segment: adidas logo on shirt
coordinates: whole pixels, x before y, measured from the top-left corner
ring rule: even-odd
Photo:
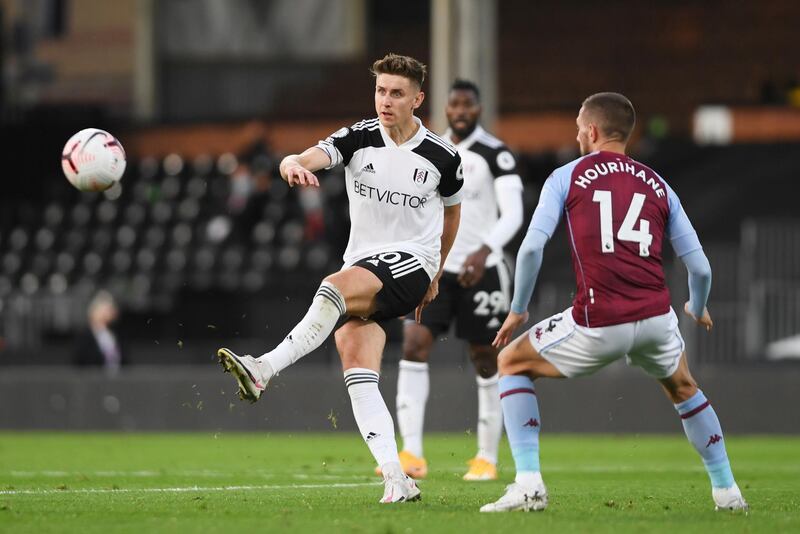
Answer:
[[[374,174],[376,172],[374,168],[372,163],[369,163],[361,169],[361,173],[365,172]]]

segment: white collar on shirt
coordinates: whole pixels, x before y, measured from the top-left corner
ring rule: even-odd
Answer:
[[[424,140],[428,130],[422,123],[418,117],[414,116],[412,118],[419,127],[416,133],[409,140],[398,146],[386,131],[385,127],[381,124],[380,131],[386,147],[409,149],[407,150],[412,150],[418,146]]]

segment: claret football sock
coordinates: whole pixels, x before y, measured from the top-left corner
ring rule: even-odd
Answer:
[[[697,393],[688,400],[674,405],[681,418],[686,435],[689,440],[701,456],[713,488],[731,488],[735,483],[727,455],[721,427],[717,415],[702,391],[698,389]]]
[[[362,368],[352,368],[344,371],[344,379],[351,401],[354,417],[361,434],[368,446],[377,463],[386,473],[385,469],[391,469],[396,463],[399,468],[399,458],[395,439],[394,426],[390,413],[378,388],[379,374],[373,370]]]
[[[401,360],[399,364],[398,385],[396,401],[396,407],[399,429],[403,444],[403,449],[418,457],[423,457],[423,432],[425,408],[429,393],[429,371],[428,364],[424,362],[416,362]]]
[[[275,349],[257,358],[260,362],[268,364],[275,375],[321,345],[330,334],[341,316],[345,314],[346,309],[344,298],[336,286],[324,280],[315,295],[308,311],[302,319]]]
[[[478,450],[477,457],[482,458],[496,464],[503,423],[501,404],[498,388],[498,374],[487,378],[476,376],[478,395],[478,415],[477,434]]]
[[[506,432],[516,467],[518,483],[525,485],[532,473],[540,473],[539,445],[540,418],[538,404],[533,382],[530,378],[520,375],[501,376],[499,380],[499,392]]]

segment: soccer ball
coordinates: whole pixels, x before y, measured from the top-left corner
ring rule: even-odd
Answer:
[[[126,167],[126,155],[121,143],[112,135],[106,131],[94,128],[88,128],[80,131],[70,138],[63,149],[61,161],[64,174],[72,185],[82,191],[104,191],[120,180]]]

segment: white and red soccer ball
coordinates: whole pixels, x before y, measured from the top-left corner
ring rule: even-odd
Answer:
[[[67,142],[62,152],[61,162],[64,173],[71,184],[81,191],[104,191],[120,180],[126,167],[126,155],[124,149],[118,139],[106,131],[94,128],[88,128],[80,131],[71,137]]]

